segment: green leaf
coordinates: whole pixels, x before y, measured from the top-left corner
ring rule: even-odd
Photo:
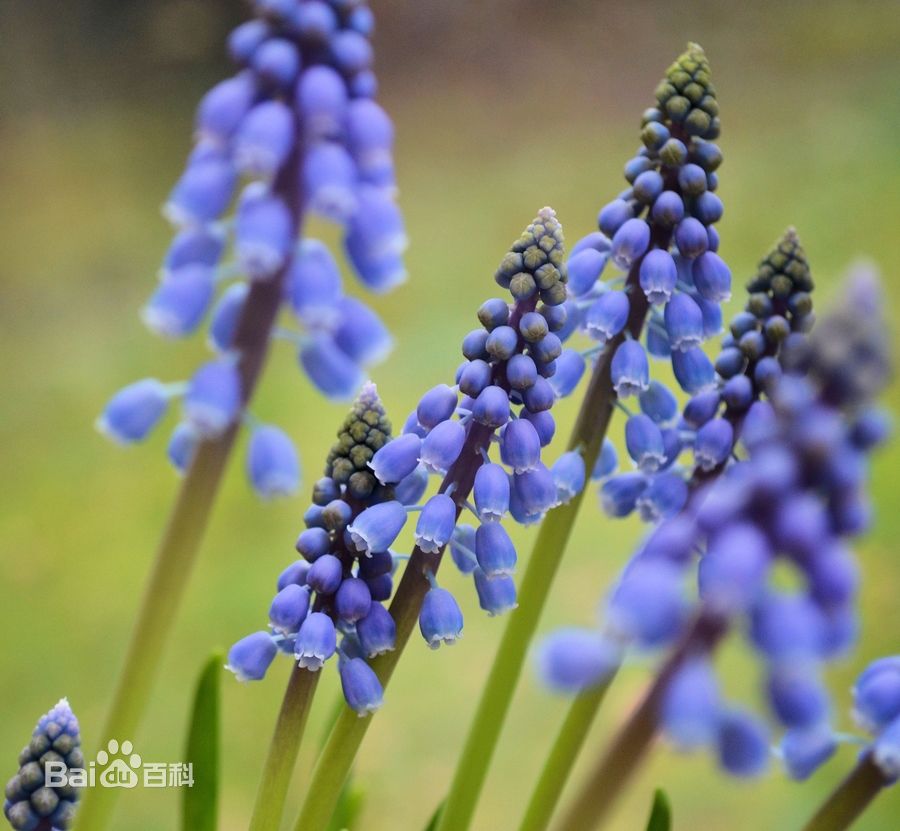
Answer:
[[[436,831],[446,800],[442,800],[438,805],[424,830],[425,831]]]
[[[352,831],[363,807],[364,797],[363,791],[354,784],[351,775],[345,783],[340,794],[334,814],[328,827],[328,831]]]
[[[646,831],[670,831],[672,825],[670,804],[666,793],[661,789],[656,789],[654,796],[653,804]]]
[[[217,826],[219,778],[220,682],[224,657],[217,653],[211,656],[201,672],[197,683],[188,735],[185,762],[192,765],[193,786],[182,788],[182,831],[215,831]]]

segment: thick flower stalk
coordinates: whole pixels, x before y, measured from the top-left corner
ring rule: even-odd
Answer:
[[[677,518],[700,488],[719,476],[736,458],[734,454],[745,415],[782,373],[780,358],[784,345],[796,341],[811,324],[811,298],[812,281],[805,255],[794,230],[789,228],[772,251],[763,259],[749,285],[750,294],[746,310],[735,317],[720,349],[715,384],[691,397],[679,414],[678,398],[663,384],[653,379],[638,399],[640,414],[631,415],[625,425],[625,443],[635,471],[615,474],[618,463],[615,447],[607,438],[591,477],[601,481],[601,503],[612,518],[638,511],[643,520],[661,529],[650,539],[656,547],[666,547],[679,527]],[[634,630],[636,621],[613,610],[603,632],[575,628],[563,630],[546,639],[538,654],[544,681],[559,692],[576,694],[524,814],[521,831],[536,831],[547,826],[607,690],[628,647],[657,649],[672,633],[648,630],[656,624],[644,619],[645,631]],[[674,569],[647,578],[659,581],[661,594],[672,593],[671,581],[679,585],[683,576]]]
[[[862,672],[853,688],[853,717],[859,727],[871,735],[871,740],[859,755],[856,766],[827,799],[805,827],[803,831],[842,831],[850,826],[865,810],[875,797],[887,787],[895,785],[900,777],[900,655],[877,659]],[[784,737],[780,750],[788,771],[794,778],[805,779],[834,752],[837,737],[825,729],[817,733],[803,735],[789,734]]]
[[[21,831],[64,831],[72,826],[81,789],[70,784],[60,785],[48,778],[48,764],[51,776],[58,780],[71,769],[84,769],[84,759],[80,745],[79,724],[66,699],[62,699],[58,704],[40,719],[32,734],[32,738],[19,755],[19,770],[7,783],[5,791],[4,813],[12,828]]]
[[[648,353],[669,355],[683,387],[693,392],[714,383],[714,368],[699,347],[703,340],[719,332],[721,325],[720,303],[729,297],[731,275],[718,253],[718,235],[714,227],[724,211],[716,192],[722,155],[714,141],[719,134],[718,106],[707,59],[701,47],[692,43],[667,72],[657,91],[657,105],[643,113],[640,151],[624,167],[629,187],[599,212],[598,229],[574,244],[568,262],[567,324],[559,336],[565,341],[578,330],[588,336],[594,345],[584,353],[566,349],[565,366],[584,367],[584,357],[590,357],[593,369],[568,449],[579,454],[589,472],[595,468],[615,404],[648,391],[651,385]],[[582,486],[565,505],[551,512],[541,527],[519,591],[521,609],[510,618],[461,756],[438,827],[442,831],[457,831],[468,828],[541,612],[573,526],[584,491]],[[673,326],[671,343],[664,324],[667,312]],[[603,277],[609,262],[621,273]],[[647,349],[640,343],[648,316]]]
[[[437,573],[447,546],[460,570],[472,577],[482,608],[494,616],[516,606],[515,584],[511,581],[517,554],[500,520],[507,513],[521,523],[535,522],[578,487],[584,476],[583,460],[566,457],[551,470],[542,460],[542,448],[551,441],[555,427],[550,411],[558,395],[552,382],[564,372],[559,363],[563,349],[557,333],[565,326],[566,273],[564,263],[562,230],[553,210],[544,208],[516,241],[498,269],[495,280],[512,294],[512,303],[498,298],[485,302],[477,313],[482,326],[465,337],[461,348],[466,359],[458,370],[455,387],[440,385],[426,392],[407,422],[404,434],[376,453],[369,466],[384,486],[394,486],[397,500],[388,510],[398,512],[423,497],[429,473],[441,477],[438,492],[422,503],[415,530],[415,545],[389,610],[396,627],[395,651],[375,657],[371,665],[383,688],[416,624],[429,647],[453,643],[462,635],[463,617],[453,595],[437,582]],[[296,828],[308,831],[325,828],[369,721],[344,712],[338,719],[318,760]],[[366,556],[381,535],[381,523],[363,521],[363,515],[347,528],[348,545]],[[479,521],[478,528],[456,525],[463,509],[471,509]]]
[[[594,769],[559,827],[563,829],[591,829],[604,816],[660,729],[681,749],[712,747],[725,771],[738,776],[758,776],[768,763],[769,727],[765,721],[726,702],[720,693],[710,655],[728,628],[741,628],[764,666],[764,694],[771,716],[801,744],[826,732],[831,700],[822,680],[822,665],[847,651],[855,636],[856,561],[846,542],[863,531],[869,522],[865,490],[866,456],[884,433],[867,428],[880,420],[868,403],[887,378],[886,345],[877,321],[878,292],[867,276],[851,282],[842,308],[809,339],[796,339],[782,361],[792,369],[770,385],[770,400],[754,402],[744,415],[741,442],[748,456],[698,492],[686,512],[661,524],[633,559],[608,600],[608,622],[636,642],[648,646],[680,639],[643,700]],[[682,576],[696,566],[697,612],[689,624],[689,600],[684,593]],[[778,588],[773,573],[780,563],[795,571],[800,588],[790,591]]]
[[[177,231],[164,261],[160,281],[142,314],[150,329],[166,337],[188,337],[208,319],[208,341],[215,355],[186,382],[138,381],[114,395],[98,421],[101,430],[123,444],[141,441],[162,421],[174,397],[182,400],[182,419],[169,440],[169,458],[186,476],[157,555],[103,736],[134,735],[150,695],[156,667],[175,616],[241,421],[253,425],[246,466],[252,487],[265,499],[291,493],[299,486],[299,462],[291,441],[280,428],[259,423],[245,414],[274,335],[283,335],[298,347],[299,361],[312,383],[329,398],[350,398],[366,378],[363,367],[385,355],[391,340],[378,317],[358,300],[344,294],[338,264],[322,242],[300,238],[306,213],[316,213],[342,225],[346,257],[359,280],[374,292],[386,291],[405,277],[401,256],[407,241],[395,199],[391,121],[373,99],[377,86],[372,70],[372,14],[366,5],[335,0],[256,0],[254,19],[234,29],[227,44],[238,73],[209,90],[197,109],[195,146],[163,209]],[[117,791],[96,789],[87,795],[80,819],[92,831],[102,830]],[[281,311],[294,322],[276,329]]]

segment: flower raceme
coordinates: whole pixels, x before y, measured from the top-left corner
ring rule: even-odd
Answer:
[[[150,378],[129,385],[114,396],[97,422],[101,430],[119,443],[141,442],[165,416],[172,398],[183,397],[182,418],[169,443],[169,458],[181,472],[191,463],[198,441],[217,439],[238,420],[247,391],[241,373],[246,327],[258,326],[253,287],[273,284],[296,327],[274,332],[297,345],[300,364],[315,387],[329,398],[348,399],[361,387],[367,366],[383,358],[391,346],[390,335],[374,312],[344,292],[340,268],[332,252],[319,240],[299,237],[305,212],[316,214],[343,227],[345,258],[363,286],[374,292],[386,292],[405,278],[402,256],[406,241],[402,218],[396,205],[391,120],[374,99],[378,87],[371,67],[373,15],[365,4],[294,0],[276,3],[258,1],[255,18],[233,30],[227,44],[238,73],[213,87],[198,105],[194,148],[163,209],[177,231],[163,262],[158,286],[141,314],[151,331],[168,338],[189,337],[208,319],[208,344],[216,356],[185,383],[165,384]],[[264,499],[291,493],[299,486],[299,466],[290,439],[274,425],[254,425],[246,466],[252,486]]]
[[[41,718],[34,730],[31,739],[19,756],[19,770],[6,785],[4,813],[12,828],[21,831],[49,830],[63,831],[72,827],[79,795],[79,787],[48,785],[46,778],[46,765],[52,761],[68,768],[84,768],[84,759],[80,746],[79,724],[66,699],[62,699],[58,704]]]

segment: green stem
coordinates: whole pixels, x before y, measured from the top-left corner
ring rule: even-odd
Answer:
[[[586,491],[582,490],[574,499],[550,512],[542,522],[518,591],[519,607],[509,618],[459,760],[437,831],[464,831],[469,827],[533,637],[555,576],[560,564]],[[612,386],[611,362],[617,348],[625,339],[624,333],[613,340],[597,360],[568,445],[569,450],[580,449],[588,473],[592,471],[602,447],[617,399]],[[646,300],[639,286],[639,260],[631,269],[627,282],[632,288],[630,317],[626,330],[634,339],[640,336],[648,310]],[[654,232],[656,245],[667,247],[670,234]]]
[[[133,628],[130,642],[105,726],[99,737],[100,746],[114,738],[120,741],[134,739],[150,699],[157,670],[191,574],[238,430],[240,419],[236,419],[235,424],[216,440],[201,443],[183,481],[155,556],[154,563]],[[271,331],[281,305],[284,281],[290,266],[289,262],[272,280],[253,282],[239,320],[234,339],[234,350],[238,353],[243,407],[251,400],[268,353]],[[78,827],[87,831],[101,831],[108,823],[120,789],[93,788],[87,790],[78,814]],[[280,174],[276,186],[285,197],[299,233],[303,214],[303,202],[298,183],[302,150],[297,146]]]
[[[307,670],[294,665],[279,714],[265,763],[250,824],[250,831],[277,831],[280,825],[284,804],[300,747],[300,742],[307,721],[320,673]]]
[[[588,831],[599,826],[622,794],[648,752],[659,728],[659,711],[670,681],[689,657],[712,652],[727,630],[727,622],[715,614],[700,612],[679,643],[667,658],[641,701],[588,775],[569,809],[556,827],[557,831]]]
[[[870,751],[860,758],[856,766],[824,802],[813,817],[804,827],[804,831],[843,831],[853,824],[888,783],[883,774],[873,760]]]
[[[546,761],[523,818],[519,831],[544,831],[548,826],[579,753],[584,744],[594,718],[602,703],[614,677],[612,675],[599,686],[578,695],[572,703]]]

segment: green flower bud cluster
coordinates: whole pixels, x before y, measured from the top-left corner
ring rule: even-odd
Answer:
[[[774,312],[789,323],[789,328],[784,327],[783,338],[791,331],[808,331],[812,324],[812,299],[811,295],[814,285],[806,255],[795,230],[791,226],[784,234],[773,249],[759,264],[756,275],[747,285],[750,295],[746,309],[758,318],[771,318]]]
[[[554,306],[562,304],[566,298],[567,275],[564,260],[564,239],[561,225],[552,209],[544,208],[513,244],[501,263],[495,275],[496,282],[504,288],[508,288],[517,301],[525,300],[537,293],[544,304]]]
[[[691,42],[685,51],[669,68],[664,79],[657,88],[656,95],[661,118],[653,120],[661,121],[666,118],[673,124],[680,125],[687,135],[712,140],[718,138],[720,131],[719,110],[714,86],[711,82],[710,66],[702,47]]]

